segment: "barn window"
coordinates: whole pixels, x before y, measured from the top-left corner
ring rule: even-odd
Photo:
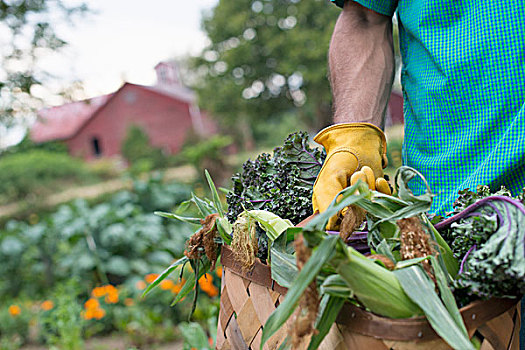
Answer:
[[[98,138],[97,137],[93,137],[92,140],[92,147],[93,155],[95,155],[97,157],[101,156],[102,152],[100,145],[100,142]]]

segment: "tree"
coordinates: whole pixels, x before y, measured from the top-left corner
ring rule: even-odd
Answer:
[[[55,31],[54,27],[57,22],[66,22],[71,24],[76,15],[82,14],[87,11],[87,6],[83,4],[72,6],[67,5],[61,0],[0,0],[0,28],[3,38],[0,42],[1,47],[0,64],[0,122],[9,124],[13,122],[16,116],[27,114],[39,106],[31,91],[38,86],[42,86],[49,75],[40,69],[37,64],[40,57],[47,53],[56,51],[62,48],[67,44]]]
[[[211,43],[192,63],[197,76],[195,87],[198,93],[200,106],[218,118],[225,130],[234,135],[236,140],[243,140],[248,145],[255,133],[254,124],[278,119],[285,113],[292,111],[311,129],[318,129],[330,123],[331,115],[331,96],[327,73],[327,55],[329,42],[339,11],[335,6],[323,0],[221,0],[209,15],[204,18],[203,27]]]

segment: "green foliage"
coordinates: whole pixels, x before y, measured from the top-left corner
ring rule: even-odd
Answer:
[[[199,105],[218,118],[225,131],[234,135],[236,141],[249,142],[251,138],[262,139],[268,133],[262,128],[254,128],[255,124],[266,124],[271,120],[279,120],[284,113],[292,113],[311,128],[319,128],[330,121],[330,90],[327,78],[327,55],[330,38],[339,10],[326,1],[306,1],[280,0],[260,1],[244,0],[240,1],[228,0],[219,2],[213,11],[203,22],[204,29],[211,43],[193,63],[197,76],[196,86],[199,97]]]
[[[299,300],[308,284],[315,280],[321,287],[322,299],[327,306],[331,298],[349,298],[377,314],[393,318],[405,318],[424,314],[429,320],[435,331],[453,347],[469,349],[473,348],[470,342],[450,288],[451,278],[457,270],[457,261],[451,257],[451,251],[435,229],[427,229],[438,253],[436,257],[430,257],[440,292],[439,296],[435,291],[436,287],[420,267],[422,260],[404,261],[404,265],[396,264],[396,270],[392,271],[361,254],[351,247],[345,245],[339,236],[327,235],[324,231],[328,219],[345,207],[352,205],[359,206],[367,211],[368,226],[372,250],[391,257],[395,263],[398,252],[399,228],[396,223],[400,219],[412,217],[421,217],[423,227],[432,226],[422,215],[430,208],[432,196],[430,191],[415,197],[408,187],[408,182],[420,174],[408,167],[401,167],[396,174],[395,181],[398,198],[369,190],[366,184],[360,182],[340,192],[337,201],[332,202],[328,209],[309,222],[304,228],[294,228],[292,233],[296,235],[301,232],[308,247],[312,250],[312,254],[295,279],[290,283],[287,296],[270,317],[263,329],[262,343],[269,339],[286,321],[298,306]],[[315,348],[335,320],[324,311],[325,304],[317,318],[316,327],[321,332],[311,340],[310,348]],[[291,268],[276,259],[271,262],[272,275],[286,276]],[[340,307],[340,301],[334,299],[330,307],[336,314]],[[280,242],[282,254],[284,240],[280,237],[273,243]],[[278,248],[273,246],[272,252]]]
[[[86,4],[80,3],[73,5],[61,0],[48,1],[2,1],[0,8],[0,18],[2,22],[3,34],[5,41],[0,57],[1,65],[0,95],[2,102],[0,109],[0,120],[4,122],[13,122],[14,117],[25,114],[37,105],[35,98],[31,96],[32,87],[42,87],[45,80],[49,80],[50,76],[44,72],[38,62],[43,53],[51,51],[56,52],[67,44],[55,30],[57,23],[71,24],[77,15],[85,13],[87,9]]]
[[[123,334],[126,334],[134,345],[140,348],[147,348],[154,343],[160,343],[173,340],[177,337],[177,324],[183,321],[184,315],[181,310],[188,307],[188,303],[172,308],[166,307],[170,302],[173,294],[167,290],[156,290],[151,298],[144,299],[140,297],[140,292],[133,287],[133,283],[128,283],[119,289],[120,300],[128,300],[128,305],[120,301],[116,304],[104,306],[107,311],[106,323],[106,330],[116,329]],[[100,320],[92,320],[93,333],[97,331],[95,325],[100,324]]]
[[[184,243],[192,231],[186,224],[164,221],[153,214],[154,210],[169,210],[190,195],[186,186],[175,183],[164,185],[159,178],[153,178],[146,181],[136,181],[133,191],[122,191],[112,196],[107,202],[91,206],[84,200],[77,200],[70,204],[61,206],[53,213],[33,225],[19,221],[9,221],[0,233],[0,273],[0,300],[7,295],[17,295],[22,292],[32,296],[38,296],[55,283],[78,276],[85,289],[97,282],[106,282],[121,283],[133,277],[140,277],[169,264],[175,258],[181,256],[184,249]]]
[[[189,138],[185,144],[179,156],[179,159],[192,165],[200,175],[202,173],[202,169],[206,169],[214,176],[215,180],[218,184],[222,184],[231,174],[231,170],[226,161],[227,153],[226,148],[231,145],[233,141],[230,136],[222,135],[215,135],[206,139],[194,138]],[[207,180],[203,178],[202,181],[204,182]]]
[[[23,153],[32,151],[37,150],[41,150],[50,152],[63,153],[68,153],[68,149],[66,144],[62,142],[58,141],[53,141],[36,144],[31,140],[28,133],[21,142],[13,146],[8,148],[3,155],[8,154],[19,153]]]
[[[125,137],[122,142],[121,149],[122,154],[133,167],[136,167],[142,171],[148,171],[154,168],[166,167],[168,161],[162,150],[151,145],[148,135],[138,126],[132,124],[128,129]]]
[[[414,265],[406,268],[393,271],[402,286],[405,292],[424,312],[427,319],[436,333],[455,349],[474,350],[474,346],[470,341],[466,328],[453,298],[450,305],[453,309],[447,309],[443,302],[435,291],[436,286],[425,272],[421,266]],[[439,269],[439,264],[435,264],[434,267]]]
[[[19,200],[30,196],[33,197],[40,194],[47,194],[57,190],[63,187],[65,183],[77,183],[95,179],[96,177],[92,175],[81,161],[73,158],[66,154],[41,150],[31,150],[26,152],[6,155],[0,158],[0,192],[4,201],[9,200]]]
[[[390,140],[389,138],[387,145],[387,152],[388,166],[391,168],[396,169],[402,166],[402,148],[403,140],[401,139],[396,139]]]
[[[193,165],[198,169],[201,170],[205,159],[209,158],[216,161],[223,159],[224,155],[224,148],[232,144],[232,137],[222,135],[215,135],[204,140],[201,140],[195,143],[187,145],[182,149],[181,155],[184,159],[184,160]]]
[[[521,202],[508,196],[485,196],[487,188],[480,188],[479,193],[463,192],[457,203],[457,207],[468,206],[459,213],[437,225],[444,229],[445,238],[450,241],[455,253],[462,262],[460,272],[455,283],[458,291],[471,297],[515,297],[525,293],[525,232],[522,228],[525,218],[525,208]]]
[[[5,350],[13,350],[17,349],[22,345],[27,342],[29,334],[29,321],[31,317],[31,311],[25,306],[27,302],[19,300],[18,302],[13,301],[5,303],[0,303],[0,349]],[[16,310],[20,310],[20,314],[12,314]]]
[[[58,285],[54,294],[54,308],[41,316],[41,332],[46,342],[52,349],[71,350],[84,349],[83,338],[83,330],[85,321],[81,317],[82,306],[77,301],[80,293],[78,281],[72,280],[67,283]]]
[[[269,211],[296,224],[312,214],[311,200],[313,184],[320,169],[325,155],[318,149],[311,148],[308,144],[308,134],[302,132],[292,134],[286,139],[283,146],[275,149],[273,156],[265,153],[260,155],[255,161],[249,160],[243,164],[243,172],[235,174],[232,178],[233,186],[232,191],[228,193],[227,200],[229,208],[228,217],[230,222],[234,222],[241,212],[252,209],[265,210]]]
[[[189,323],[182,323],[178,325],[184,338],[184,350],[197,349],[201,350],[212,349],[209,344],[207,335],[201,325],[195,322]]]

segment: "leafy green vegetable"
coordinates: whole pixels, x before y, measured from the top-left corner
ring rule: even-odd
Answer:
[[[231,192],[227,194],[227,201],[229,210],[227,216],[233,223],[242,211],[254,209],[269,211],[296,224],[303,220],[312,214],[311,198],[313,185],[322,165],[324,154],[318,149],[311,148],[308,144],[308,133],[300,132],[289,135],[283,146],[275,149],[273,155],[265,154],[259,155],[255,161],[249,160],[243,164],[243,171],[234,175],[232,179],[233,187]]]
[[[342,261],[337,268],[337,272],[348,285],[359,302],[377,314],[392,318],[407,318],[422,314],[421,310],[406,294],[393,272],[388,270],[354,250],[353,248],[348,247],[346,259]]]
[[[267,235],[270,242],[273,242],[280,235],[289,228],[294,226],[289,220],[281,218],[273,213],[263,210],[250,210],[240,214],[249,216],[257,221],[262,227],[265,231]]]
[[[456,282],[456,289],[470,295],[476,295],[483,298],[496,297],[515,297],[525,293],[525,231],[523,227],[525,223],[525,208],[521,202],[506,196],[492,196],[479,199],[459,213],[436,225],[436,227],[445,231],[447,238],[451,239],[458,255],[463,254],[462,259],[461,269]],[[460,243],[455,244],[460,234],[465,236]],[[468,231],[467,227],[478,227],[479,231]]]
[[[146,289],[141,296],[144,297],[163,280],[169,276],[172,272],[176,270],[178,266],[182,266],[188,262],[189,260],[188,258],[184,256],[176,261],[172,264],[159,275]]]
[[[451,315],[435,291],[435,286],[423,269],[419,266],[411,266],[406,268],[393,271],[405,292],[424,312],[426,317],[434,330],[452,347],[456,349],[475,349],[470,341],[464,325],[461,327],[456,322],[456,318]],[[439,267],[439,264],[434,265]]]
[[[330,330],[331,326],[335,321],[343,305],[346,300],[346,298],[339,297],[325,294],[321,300],[320,307],[319,316],[316,323],[316,328],[318,331],[318,333],[313,335],[307,350],[314,350],[318,348],[324,338]]]
[[[336,245],[342,240],[337,236],[325,238],[318,247],[314,251],[310,258],[303,267],[303,268],[297,276],[283,301],[275,311],[271,314],[263,328],[261,344],[261,350],[264,344],[286,321],[291,315],[297,306],[300,298],[307,287],[314,280],[324,264],[331,259],[335,251]]]

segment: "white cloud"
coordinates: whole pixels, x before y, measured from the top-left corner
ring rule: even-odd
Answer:
[[[84,80],[87,95],[92,96],[112,92],[122,84],[123,79],[132,83],[145,84],[154,84],[155,76],[153,68],[158,62],[175,57],[197,54],[206,44],[206,37],[200,28],[200,24],[202,11],[209,10],[215,6],[218,0],[185,1],[177,0],[157,0],[146,3],[135,0],[88,0],[87,4],[95,13],[78,20],[74,28],[62,25],[57,28],[69,43],[69,47],[60,53],[49,54],[42,59],[42,66],[65,81]]]

